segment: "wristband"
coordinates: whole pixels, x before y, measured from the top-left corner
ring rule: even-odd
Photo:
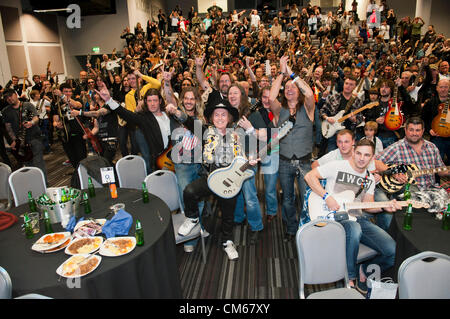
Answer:
[[[323,195],[322,200],[326,200],[329,195],[329,193],[327,192]]]
[[[294,78],[292,82],[293,83],[294,83],[300,79],[300,77],[298,76]]]
[[[250,135],[251,134],[255,131],[254,127],[252,127],[246,130],[246,134]]]
[[[82,109],[80,109],[79,112],[79,116],[82,116]]]
[[[295,75],[294,71],[290,76],[291,79],[294,79]]]

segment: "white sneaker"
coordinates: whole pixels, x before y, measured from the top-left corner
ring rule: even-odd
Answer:
[[[184,250],[186,253],[190,253],[193,252],[195,247],[192,245],[184,245]]]
[[[231,260],[235,260],[238,259],[238,253],[233,242],[230,240],[228,240],[224,245],[224,249],[227,254],[229,259]]]
[[[186,219],[183,224],[179,227],[178,232],[179,235],[183,236],[187,236],[192,230],[199,222],[199,218],[186,218]]]

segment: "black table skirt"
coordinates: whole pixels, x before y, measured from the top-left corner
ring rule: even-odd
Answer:
[[[144,230],[145,245],[141,247],[137,246],[132,252],[126,255],[117,257],[108,257],[102,256],[102,261],[96,270],[79,280],[62,278],[59,282],[56,270],[70,256],[61,251],[48,254],[43,254],[30,250],[33,243],[43,235],[43,225],[41,221],[41,232],[35,235],[33,239],[27,239],[20,229],[23,219],[7,230],[0,232],[0,265],[7,270],[11,277],[13,288],[13,297],[29,293],[37,293],[56,298],[181,298],[182,294],[176,259],[175,244],[172,221],[169,209],[165,203],[157,197],[150,194],[150,203],[144,204],[141,199],[141,192],[137,190],[125,189],[118,189],[118,199],[111,199],[108,189],[97,189],[95,198],[90,199],[92,214],[82,216],[102,218],[110,211],[110,206],[117,203],[122,203],[126,205],[125,210],[133,216],[133,224],[129,232],[129,236],[134,236],[136,219],[140,219]],[[22,205],[9,211],[19,216],[28,210],[28,205]],[[54,231],[63,231],[60,224],[53,224]],[[158,217],[157,210],[163,220]]]
[[[393,268],[390,273],[397,281],[398,270],[403,261],[412,256],[425,251],[431,251],[450,255],[450,231],[446,231],[441,228],[442,221],[436,220],[434,214],[429,213],[424,209],[414,209],[413,213],[412,230],[408,231],[404,230],[403,227],[404,211],[395,213],[389,229],[389,233],[396,242],[396,256],[394,270]]]

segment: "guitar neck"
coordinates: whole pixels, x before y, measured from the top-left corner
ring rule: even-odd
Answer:
[[[359,202],[345,203],[345,210],[361,209],[382,208],[384,208],[392,206],[392,202],[388,201],[383,201],[385,202]],[[408,206],[410,202],[408,201],[397,201],[397,202],[400,206],[404,207]]]
[[[370,103],[344,116],[337,121],[341,123],[343,122],[349,118],[367,109],[377,105],[380,104],[377,102],[373,102],[375,103]]]
[[[450,169],[450,166],[446,166],[442,167],[429,169],[423,169],[415,171],[412,171],[411,174],[413,177],[417,177],[423,175],[429,175],[445,171],[448,171],[446,170]]]

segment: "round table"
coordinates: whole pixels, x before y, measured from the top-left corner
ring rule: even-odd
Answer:
[[[30,250],[33,243],[43,235],[43,222],[41,221],[41,232],[28,240],[20,229],[24,219],[19,217],[19,222],[0,233],[0,266],[6,269],[11,277],[13,289],[13,297],[29,293],[36,293],[55,298],[182,298],[181,287],[176,259],[175,243],[171,215],[168,207],[161,199],[149,193],[149,203],[143,203],[141,191],[132,189],[118,189],[118,198],[112,200],[109,189],[96,189],[96,196],[90,199],[92,213],[84,217],[103,218],[111,211],[110,206],[117,203],[125,203],[125,210],[133,217],[133,223],[128,234],[134,237],[136,218],[141,221],[144,232],[145,245],[137,247],[128,254],[117,257],[107,257],[103,256],[100,264],[96,270],[78,280],[62,278],[58,281],[59,277],[56,273],[56,269],[70,256],[61,251],[45,254]],[[28,205],[22,205],[9,211],[19,216],[29,210]],[[53,224],[54,232],[63,230],[60,224]]]
[[[404,210],[401,212],[395,213],[389,229],[389,233],[396,242],[396,252],[395,265],[391,273],[393,277],[397,279],[398,269],[404,260],[412,256],[425,251],[432,251],[445,254],[450,255],[450,231],[446,231],[441,228],[442,221],[436,220],[434,214],[429,213],[424,209],[414,209],[413,213],[412,230],[408,231],[403,229]]]

